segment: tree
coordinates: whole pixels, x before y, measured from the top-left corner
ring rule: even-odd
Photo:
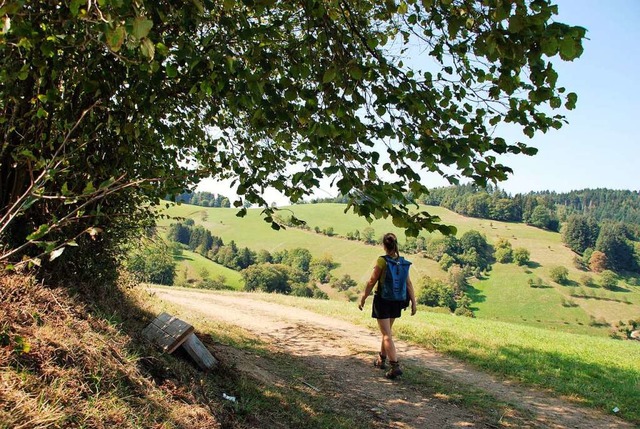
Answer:
[[[579,215],[570,215],[562,229],[562,237],[564,242],[569,248],[578,253],[581,254],[588,248],[593,248],[595,246],[599,231],[599,227],[593,218],[591,218]]]
[[[597,250],[592,252],[589,261],[589,266],[592,271],[597,272],[601,272],[605,270],[608,266],[607,257],[603,252]]]
[[[329,177],[347,198],[349,210],[368,219],[391,217],[396,225],[415,237],[421,230],[454,232],[425,211],[413,211],[407,192],[417,198],[427,192],[419,173],[437,172],[453,183],[464,177],[481,186],[506,178],[511,169],[497,162],[495,154],[534,154],[536,149],[518,141],[507,141],[495,126],[501,122],[518,126],[528,137],[562,126],[565,117],[551,109],[574,108],[578,96],[558,86],[552,56],[571,61],[581,55],[585,29],[556,22],[557,7],[544,0],[427,2],[327,1],[294,2],[281,0],[176,2],[168,0],[140,3],[127,0],[106,0],[95,2],[11,2],[3,6],[4,27],[0,35],[0,102],[3,142],[0,154],[0,262],[58,254],[106,232],[105,246],[113,248],[136,226],[157,216],[154,206],[166,195],[179,196],[205,178],[234,179],[240,198],[232,203],[243,216],[249,203],[263,206],[264,219],[277,229],[272,208],[261,194],[271,186],[296,203],[321,185],[320,178]],[[403,59],[425,51],[425,70],[409,70]],[[374,145],[385,141],[384,164]]]
[[[272,261],[272,256],[269,251],[265,250],[266,249],[262,249],[257,252],[255,259],[255,263],[260,264],[267,263],[271,263]]]
[[[612,290],[616,288],[618,284],[618,277],[614,271],[608,270],[604,270],[600,275],[600,285],[605,289]]]
[[[526,265],[529,263],[530,259],[530,252],[525,248],[520,247],[513,250],[513,259],[516,264],[521,266]]]
[[[181,223],[171,224],[168,234],[168,238],[173,241],[184,244],[189,244],[191,233],[191,229]]]
[[[495,252],[495,258],[497,262],[505,264],[510,263],[513,261],[513,251],[511,248],[505,247],[500,247],[502,248],[498,248]]]
[[[357,286],[357,282],[351,278],[348,274],[344,274],[342,278],[338,279],[337,279],[332,283],[331,287],[336,288],[340,291],[345,291],[353,287]]]
[[[437,279],[434,279],[427,276],[423,278],[419,281],[420,291],[417,298],[417,302],[421,304],[433,307],[444,307],[448,308],[452,311],[454,311],[456,307],[455,294],[452,287]]]
[[[636,260],[634,247],[627,237],[627,229],[621,224],[606,223],[601,227],[596,244],[595,249],[605,254],[607,258],[607,262],[606,267],[614,271],[620,271],[624,270],[633,271],[638,271],[638,265]]]
[[[376,242],[375,237],[374,239],[375,234],[375,230],[371,227],[365,227],[362,231],[361,236],[363,241],[368,244],[375,244]]]
[[[471,230],[464,233],[460,239],[460,245],[463,252],[461,259],[467,264],[473,267],[477,267],[483,270],[487,268],[491,264],[493,257],[493,249],[488,243],[485,236],[475,230]]]
[[[176,263],[173,258],[173,252],[172,248],[162,241],[156,238],[154,241],[142,240],[139,246],[134,247],[129,253],[125,265],[128,271],[130,272],[141,281],[165,285],[172,285],[174,281],[176,272]]]
[[[274,292],[288,294],[292,290],[289,282],[290,274],[290,268],[285,265],[279,264],[271,264],[267,263],[263,264],[253,265],[241,272],[245,283],[244,290],[251,291],[260,290],[266,292]]]
[[[439,261],[443,258],[445,254],[452,256],[460,254],[462,251],[459,240],[454,235],[448,235],[450,236],[435,237],[428,240],[426,244],[426,255],[430,258]]]
[[[557,231],[559,226],[558,218],[557,220],[554,212],[547,207],[543,205],[537,205],[533,210],[529,219],[528,223],[539,228],[547,229],[553,231]]]
[[[311,272],[311,279],[317,281],[321,283],[328,283],[331,279],[331,271],[340,265],[333,260],[330,255],[326,255],[319,259],[314,258],[311,262],[310,268]]]
[[[455,264],[456,260],[455,258],[450,255],[446,253],[444,253],[441,257],[439,261],[440,266],[444,271],[448,271],[451,266]]]
[[[550,276],[553,281],[560,284],[566,284],[568,280],[568,278],[569,272],[567,268],[562,266],[556,266],[551,268],[550,272]]]
[[[464,270],[458,265],[454,265],[449,268],[448,273],[448,281],[449,285],[453,288],[456,293],[462,292],[467,285],[467,276]]]

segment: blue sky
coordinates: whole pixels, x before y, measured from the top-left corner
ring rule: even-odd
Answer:
[[[587,188],[600,188],[640,190],[640,139],[637,131],[640,126],[640,0],[555,0],[559,7],[557,21],[584,27],[588,30],[583,55],[572,63],[558,60],[554,63],[559,74],[559,84],[578,94],[577,108],[572,111],[564,111],[569,123],[559,130],[552,130],[547,134],[540,134],[531,139],[522,135],[504,135],[513,140],[521,140],[539,149],[538,154],[532,157],[521,155],[505,157],[500,160],[515,171],[507,181],[499,183],[500,187],[511,194],[545,190],[564,192]],[[235,194],[229,188],[229,182],[203,181],[197,190],[218,193],[234,198]],[[425,183],[428,187],[447,186],[448,182],[428,174]],[[287,202],[274,191],[267,193],[267,200],[282,204]],[[324,187],[315,193],[319,197],[335,196],[336,191]]]
[[[576,110],[565,112],[569,123],[560,130],[554,130],[545,135],[536,136],[529,142],[540,151],[533,157],[514,156],[504,159],[505,163],[514,169],[514,175],[499,186],[512,194],[541,190],[567,191],[586,188],[603,188],[640,190],[640,140],[638,131],[640,120],[640,0],[557,0],[559,11],[558,21],[587,28],[588,40],[584,41],[585,51],[581,57],[573,62],[556,62],[560,84],[578,94],[578,104]]]

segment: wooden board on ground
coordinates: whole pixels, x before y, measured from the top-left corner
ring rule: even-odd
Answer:
[[[203,344],[194,333],[194,327],[187,323],[177,318],[166,313],[162,313],[151,322],[142,332],[144,337],[161,347],[166,352],[170,354],[182,345],[187,352],[202,369],[211,369],[217,364],[217,360],[213,357]]]
[[[187,323],[177,318],[166,313],[162,313],[145,328],[142,333],[148,339],[161,347],[166,353],[173,353],[178,347],[184,343],[189,335],[193,333],[194,327]]]
[[[217,361],[209,352],[201,341],[197,337],[195,334],[190,334],[182,346],[201,368],[206,369],[210,369],[217,365]]]

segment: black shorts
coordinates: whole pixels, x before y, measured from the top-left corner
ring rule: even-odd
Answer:
[[[405,307],[405,303],[401,301],[389,301],[382,298],[378,294],[374,295],[372,313],[372,317],[376,319],[384,319],[397,318],[401,317],[401,310]]]

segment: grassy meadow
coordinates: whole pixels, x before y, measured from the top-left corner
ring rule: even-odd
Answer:
[[[431,213],[440,217],[444,223],[456,226],[460,237],[466,231],[474,229],[485,235],[491,244],[502,238],[508,239],[514,248],[523,247],[529,250],[532,259],[528,266],[522,267],[512,264],[494,264],[491,273],[479,280],[473,279],[468,291],[476,317],[568,332],[605,336],[609,335],[614,323],[640,317],[640,287],[635,279],[621,283],[615,292],[580,284],[581,279],[587,274],[574,266],[573,261],[575,254],[563,245],[560,234],[517,223],[511,223],[464,217],[441,207],[424,207]],[[350,213],[344,214],[344,204],[309,204],[281,208],[279,215],[284,218],[292,214],[306,221],[311,231],[294,228],[276,231],[263,221],[260,209],[249,209],[245,218],[236,217],[237,209],[207,208],[188,205],[175,205],[164,212],[170,216],[190,218],[227,242],[234,240],[239,247],[247,247],[255,251],[262,249],[270,251],[300,247],[306,248],[317,258],[328,254],[341,265],[332,272],[337,277],[348,274],[362,285],[368,278],[375,260],[382,252],[381,248],[335,236],[330,237],[312,232],[316,226],[322,230],[331,227],[340,236],[371,226],[379,238],[388,231],[397,233],[400,241],[405,240],[403,231],[393,226],[390,219],[376,220],[370,224],[364,219]],[[180,270],[195,279],[204,266],[214,277],[221,267],[195,253],[185,253],[186,260],[180,262]],[[445,278],[446,274],[435,261],[416,255],[407,255],[413,263],[412,276],[414,283],[422,276]],[[554,266],[565,266],[569,271],[569,285],[560,285],[551,280],[549,273]],[[233,271],[225,269],[223,274],[234,288],[241,289],[241,278],[234,276]],[[545,287],[533,288],[529,286],[528,279],[542,279]],[[173,221],[164,219],[159,226],[168,227]],[[589,273],[597,281],[597,274]]]
[[[242,276],[239,272],[215,263],[211,261],[199,254],[185,249],[180,256],[176,258],[178,265],[176,271],[176,278],[178,282],[183,282],[189,284],[197,283],[207,277],[214,279],[220,276],[226,278],[224,283],[238,290],[242,290],[243,286]]]

